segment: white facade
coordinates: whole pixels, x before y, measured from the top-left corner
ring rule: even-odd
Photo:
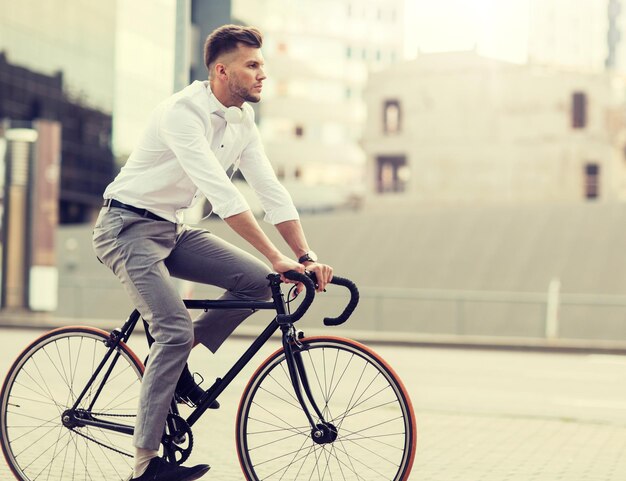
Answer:
[[[587,71],[593,70],[597,71],[604,70],[607,55],[608,7],[609,0],[530,0],[529,51],[529,62],[560,67],[578,68]]]
[[[402,57],[403,41],[403,0],[233,0],[233,17],[258,27],[264,35],[263,52],[266,62],[268,76],[259,108],[260,127],[268,155],[280,175],[312,184],[324,183],[351,187],[362,183],[365,156],[359,144],[366,118],[363,90],[370,70],[388,66]]]
[[[534,64],[599,72],[607,69],[607,59],[612,48],[614,57],[609,68],[619,73],[626,74],[626,1],[622,0],[529,0],[528,62]],[[614,23],[611,28],[611,16]]]
[[[512,64],[480,57],[474,52],[426,54],[415,60],[396,65],[385,71],[371,76],[367,91],[369,118],[363,142],[368,158],[370,188],[372,192],[401,194],[395,196],[415,201],[451,203],[485,202],[581,201],[589,197],[604,200],[626,200],[626,147],[624,79],[607,74],[587,74]],[[584,114],[581,120],[580,104],[582,97]],[[575,109],[579,126],[574,128]]]

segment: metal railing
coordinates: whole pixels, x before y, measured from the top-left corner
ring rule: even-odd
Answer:
[[[519,292],[371,287],[361,287],[361,304],[350,327],[375,331],[424,332],[437,333],[437,324],[448,327],[440,333],[459,335],[475,334],[475,325],[482,324],[493,330],[488,333],[495,336],[514,335],[555,339],[562,337],[562,326],[573,318],[589,319],[588,326],[572,337],[583,338],[588,337],[614,339],[614,332],[623,332],[620,340],[626,340],[626,295],[608,295],[561,293],[558,285],[554,281],[546,292]],[[58,314],[79,319],[109,319],[122,317],[127,314],[130,304],[125,293],[114,278],[104,283],[102,278],[73,276],[60,279],[60,294]],[[329,310],[335,309],[345,301],[345,293],[335,289],[330,289],[322,297],[323,301],[313,304],[312,316],[328,315]],[[217,297],[221,290],[203,286],[200,293],[194,292],[193,296]],[[598,332],[601,318],[609,319],[605,324],[612,324],[611,333]],[[427,326],[419,320],[433,316],[432,324]]]

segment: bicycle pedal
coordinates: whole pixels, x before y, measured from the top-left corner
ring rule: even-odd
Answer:
[[[182,397],[175,393],[175,400],[177,404],[182,404],[186,405],[191,408],[195,408],[196,406],[194,403],[189,400]]]

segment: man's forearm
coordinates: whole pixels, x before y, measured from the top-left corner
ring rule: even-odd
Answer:
[[[224,219],[227,224],[239,235],[254,247],[271,262],[273,262],[281,257],[281,253],[262,230],[252,214],[249,210]]]
[[[291,248],[295,254],[297,259],[299,259],[306,254],[311,252],[301,225],[300,220],[291,220],[277,224],[276,227],[281,235]],[[326,285],[332,280],[333,270],[329,265],[318,263],[315,259],[303,260],[303,264],[312,272],[316,274],[318,289],[319,292],[324,291]]]
[[[299,220],[290,220],[274,225],[295,254],[296,258],[299,258],[310,251],[303,229]]]

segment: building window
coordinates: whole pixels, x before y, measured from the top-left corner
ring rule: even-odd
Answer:
[[[572,94],[572,127],[575,129],[581,129],[586,127],[587,121],[587,97],[585,93],[581,92],[576,92]]]
[[[296,137],[302,137],[304,134],[304,130],[303,126],[299,125],[296,125],[294,131]]]
[[[585,182],[584,186],[585,190],[585,199],[597,199],[600,194],[599,190],[600,176],[600,166],[595,163],[589,163],[585,165],[584,170]]]
[[[404,191],[410,178],[410,173],[405,156],[379,156],[377,159],[377,171],[376,188],[378,193],[396,193]]]
[[[383,115],[384,115],[383,122],[384,133],[389,134],[393,134],[401,132],[401,115],[400,102],[397,100],[385,100],[384,104]]]

